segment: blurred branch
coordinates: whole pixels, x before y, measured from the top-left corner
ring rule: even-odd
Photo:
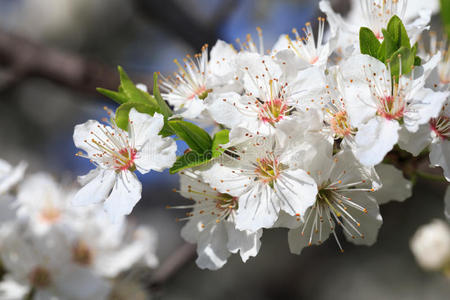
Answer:
[[[37,76],[45,78],[62,85],[82,92],[95,93],[95,88],[100,86],[110,89],[116,89],[119,84],[118,76],[116,70],[112,68],[91,60],[88,60],[80,56],[56,50],[5,31],[0,29],[0,65],[4,67],[3,72],[3,79],[0,83],[0,92],[12,87],[23,80],[29,77]]]
[[[151,21],[157,22],[163,28],[182,39],[194,49],[198,50],[206,43],[212,45],[217,41],[219,34],[220,27],[226,20],[234,10],[239,0],[226,0],[222,1],[220,6],[216,9],[216,13],[211,18],[209,24],[205,24],[191,15],[174,0],[135,0],[135,5],[140,12]]]
[[[174,276],[190,261],[194,258],[196,249],[194,244],[185,243],[180,247],[173,252],[161,265],[154,273],[150,280],[148,285],[149,289],[154,290],[158,290],[165,283]]]

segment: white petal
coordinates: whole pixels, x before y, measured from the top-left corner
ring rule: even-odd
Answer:
[[[411,45],[413,45],[418,39],[420,35],[425,29],[429,29],[429,26],[426,26],[430,23],[431,15],[432,11],[428,9],[423,9],[419,11],[419,17],[416,19],[411,23],[405,25],[405,29],[407,30]],[[428,1],[433,3],[433,0]]]
[[[391,150],[398,140],[398,133],[400,126],[397,121],[392,121],[386,120],[380,117],[375,117],[365,124],[360,126],[355,137],[356,146],[355,155],[361,163],[368,166],[377,164],[381,162],[386,154]]]
[[[226,222],[225,224],[228,236],[228,240],[227,247],[230,252],[235,253],[239,252],[243,262],[246,262],[250,257],[254,257],[258,254],[261,244],[260,239],[262,235],[262,230],[259,230],[253,233],[248,231],[241,231],[236,229],[234,222]]]
[[[212,48],[210,53],[210,57],[209,68],[213,75],[222,78],[222,80],[232,79],[231,78],[236,71],[236,67],[234,61],[237,55],[237,54],[232,45],[225,42],[219,39]]]
[[[211,165],[208,169],[202,170],[201,174],[204,181],[210,185],[213,189],[216,188],[219,192],[223,193],[227,193],[233,196],[241,196],[243,192],[247,191],[252,180],[247,176],[238,174],[240,173],[238,168],[233,166],[234,165],[228,166],[222,165],[218,162]]]
[[[157,136],[163,127],[164,123],[164,119],[162,115],[158,113],[154,113],[153,117],[147,114],[141,113],[132,108],[130,111],[129,116],[130,122],[132,122],[130,130],[130,135],[134,141],[134,145],[138,151],[145,145],[153,142],[154,137]]]
[[[244,123],[253,123],[258,122],[258,112],[253,112],[247,108],[248,106],[247,102],[249,101],[248,98],[242,96],[236,93],[224,93],[222,94],[215,94],[208,98],[206,101],[207,108],[211,115],[214,120],[218,123],[224,125],[229,128],[234,128]],[[242,111],[246,111],[245,115]]]
[[[116,176],[115,170],[109,170],[99,169],[97,175],[93,178],[77,192],[72,201],[72,204],[78,206],[91,204],[98,203],[104,201],[110,192],[113,187]],[[92,173],[90,172],[88,175]]]
[[[312,227],[314,223],[310,219],[305,228],[303,224],[298,228],[289,230],[288,235],[288,239],[290,251],[295,254],[300,254],[303,249],[309,245],[318,245],[324,242],[328,238],[331,233],[331,228],[330,223],[326,220],[323,222],[318,222],[321,227],[317,233]],[[334,228],[334,221],[331,221],[333,225]]]
[[[126,215],[130,214],[133,208],[136,204],[141,198],[142,186],[140,182],[134,173],[127,171],[122,171],[117,177],[112,191],[110,195],[106,200],[104,204],[104,209],[114,224],[122,219]]]
[[[108,139],[105,135],[101,128],[104,128],[104,125],[100,124],[97,120],[90,120],[84,123],[76,125],[74,129],[73,138],[75,146],[85,151],[89,157],[93,158],[93,154],[100,152],[98,149],[91,146],[92,142],[91,141],[94,137],[97,139],[107,140]],[[111,131],[111,127],[107,126],[107,130]]]
[[[183,107],[178,110],[177,113],[178,113],[185,118],[190,119],[194,119],[201,115],[201,114],[206,107],[203,100],[200,99],[196,97],[196,98],[189,100],[185,102]]]
[[[225,227],[226,226],[222,223],[216,225],[210,226],[206,231],[202,232],[198,240],[197,251],[198,257],[196,261],[197,265],[202,269],[216,270],[222,267],[226,263],[228,258],[231,254],[228,250],[226,245],[227,241],[227,235]]]
[[[279,79],[281,77],[282,73],[281,69],[278,64],[274,62],[270,56],[263,56],[256,53],[242,52],[238,54],[237,62],[238,66],[244,71],[243,80],[245,88],[247,92],[251,92],[255,97],[261,97],[261,92],[260,88],[262,87],[263,91],[266,91],[267,83],[269,78],[275,78]]]
[[[317,185],[313,178],[307,174],[304,170],[299,169],[297,170],[288,170],[282,173],[281,177],[274,183],[275,190],[280,202],[280,206],[282,210],[294,216],[297,215],[303,216],[307,209],[315,203],[318,190],[317,189]]]
[[[280,211],[279,214],[277,221],[274,224],[273,228],[285,228],[294,229],[299,227],[302,223],[302,218],[297,216],[293,216],[283,211]]]
[[[405,126],[409,131],[414,132],[418,130],[419,125],[428,123],[431,118],[436,118],[439,114],[443,105],[447,98],[450,94],[450,92],[435,92],[430,89],[423,89],[414,95],[414,98],[408,106],[407,111],[404,116]]]
[[[439,141],[431,144],[430,151],[430,162],[432,166],[439,166],[443,169],[445,178],[449,181],[450,181],[450,141],[446,140],[441,140]]]
[[[378,190],[373,193],[372,194],[379,204],[383,204],[388,202],[392,200],[397,201],[403,201],[411,197],[412,193],[412,183],[408,180],[404,178],[402,171],[397,169],[393,166],[388,164],[379,164],[375,168],[382,182],[382,187]]]
[[[135,161],[136,166],[140,173],[146,173],[153,170],[160,172],[167,168],[169,168],[173,165],[176,160],[176,155],[177,147],[176,143],[173,139],[169,137],[163,138],[158,135],[152,137],[141,149],[136,158]]]
[[[28,165],[24,162],[20,162],[16,167],[12,168],[8,165],[9,169],[7,173],[3,174],[0,171],[0,195],[6,192],[23,178],[25,171]]]
[[[413,133],[409,131],[403,126],[399,132],[399,139],[398,144],[402,149],[407,151],[416,156],[420,154],[432,141],[432,137],[430,128],[430,124],[424,124],[419,127],[417,131]]]
[[[54,276],[54,281],[55,288],[59,293],[68,299],[106,299],[106,297],[109,293],[110,289],[110,284],[99,276],[93,273],[93,271],[76,265],[63,265],[58,272],[58,276]]]
[[[378,100],[373,96],[366,79],[368,75],[373,73],[380,74],[387,71],[386,66],[378,60],[370,56],[361,54],[359,55],[354,55],[344,62],[341,67],[342,71],[345,94],[344,100],[346,105],[346,109],[350,119],[352,126],[357,127],[361,124],[366,122],[376,114]]]
[[[348,207],[347,212],[355,218],[360,224],[360,226],[355,228],[361,233],[364,234],[364,238],[358,237],[356,233],[353,233],[355,238],[351,235],[344,231],[347,240],[355,244],[360,245],[371,245],[375,243],[377,238],[378,232],[382,224],[382,218],[379,212],[379,208],[376,200],[371,197],[368,193],[361,193],[355,192],[351,194],[352,201],[361,206],[367,209],[367,213],[364,213],[357,209],[352,207]]]
[[[279,200],[275,198],[274,191],[266,184],[258,184],[239,198],[239,205],[235,219],[236,223],[236,228],[240,230],[247,230],[254,232],[262,228],[271,228],[277,219],[280,208]]]

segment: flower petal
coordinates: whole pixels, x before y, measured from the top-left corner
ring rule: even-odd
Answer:
[[[117,177],[112,191],[110,195],[106,200],[104,204],[104,208],[113,223],[117,223],[126,215],[130,214],[133,208],[136,204],[141,198],[142,186],[140,182],[135,174],[129,171],[122,171]]]
[[[398,133],[400,126],[397,121],[392,121],[386,120],[380,117],[375,117],[365,124],[360,126],[355,137],[356,146],[355,155],[361,163],[368,166],[375,165],[381,162],[387,153],[391,150],[398,140]]]
[[[92,171],[88,174],[92,179],[78,191],[72,200],[73,205],[79,206],[97,203],[104,201],[110,192],[113,187],[116,176],[115,170],[106,170],[97,168],[98,172],[97,172],[95,178]]]
[[[378,204],[383,204],[388,202],[392,200],[397,201],[403,201],[407,199],[412,196],[412,183],[408,180],[404,178],[402,171],[397,169],[393,166],[388,164],[379,164],[375,168],[382,182],[382,187],[378,190],[372,193],[373,197],[377,199]]]

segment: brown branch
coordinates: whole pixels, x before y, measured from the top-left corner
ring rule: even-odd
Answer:
[[[189,262],[195,257],[196,248],[194,244],[185,243],[180,247],[173,252],[161,265],[154,273],[151,278],[148,285],[149,289],[153,291],[160,289],[164,284],[174,276]]]
[[[54,82],[81,92],[92,93],[96,92],[96,87],[102,87],[115,90],[119,84],[118,72],[113,68],[92,60],[88,60],[80,56],[50,48],[22,37],[0,30],[0,65],[5,67],[6,75],[3,81],[0,85],[0,90],[4,90],[26,78],[35,76],[45,78]],[[150,77],[144,77],[140,76],[139,81],[144,82],[151,82]]]

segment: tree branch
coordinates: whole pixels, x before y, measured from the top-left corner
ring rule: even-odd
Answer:
[[[75,90],[92,94],[96,92],[96,87],[102,87],[115,90],[119,84],[119,77],[115,69],[92,60],[88,60],[80,56],[50,48],[22,37],[0,30],[0,65],[4,66],[6,71],[3,82],[0,86],[0,90],[4,90],[24,79],[29,77],[36,76],[42,77]],[[147,77],[143,78],[140,80],[152,82]]]
[[[189,262],[194,258],[196,251],[196,246],[192,244],[185,243],[173,252],[161,265],[153,274],[148,284],[148,288],[153,291],[160,289],[167,281],[175,275]]]

